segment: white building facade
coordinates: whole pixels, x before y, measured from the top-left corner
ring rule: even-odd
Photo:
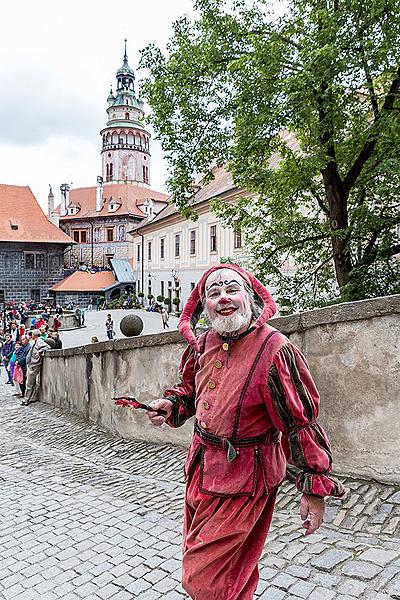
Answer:
[[[242,263],[247,261],[241,233],[222,226],[218,218],[210,209],[210,201],[217,198],[227,202],[233,202],[240,196],[250,195],[248,193],[235,187],[230,174],[223,169],[216,169],[214,180],[195,194],[192,207],[198,216],[198,221],[188,220],[172,206],[168,206],[152,219],[148,220],[131,232],[134,248],[134,256],[132,265],[137,277],[136,290],[144,292],[146,298],[151,293],[156,299],[159,295],[169,299],[173,310],[178,308],[173,302],[174,297],[180,299],[179,309],[181,309],[205,270],[226,260]]]

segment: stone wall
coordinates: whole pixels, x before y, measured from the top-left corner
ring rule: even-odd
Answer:
[[[400,430],[400,295],[344,304],[271,320],[271,324],[287,335],[305,354],[321,395],[320,421],[326,429],[331,440],[334,452],[335,470],[339,473],[376,478],[385,481],[400,482],[400,456],[398,450]],[[177,430],[166,427],[159,429],[151,427],[142,411],[133,411],[113,405],[112,396],[130,394],[147,403],[161,395],[164,388],[176,382],[179,357],[185,345],[177,332],[97,343],[82,347],[49,352],[46,356],[43,369],[42,400],[81,415],[124,437],[163,442],[170,441],[180,444],[187,444],[191,436],[192,422]]]
[[[65,246],[56,244],[0,242],[0,288],[4,293],[5,301],[26,301],[32,298],[38,300],[48,295],[49,288],[63,279],[63,255]],[[27,268],[25,254],[44,255],[41,263],[35,259],[33,268]]]

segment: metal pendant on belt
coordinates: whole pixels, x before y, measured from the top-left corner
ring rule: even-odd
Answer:
[[[229,440],[226,440],[227,448],[227,459],[228,463],[230,463],[236,458],[237,454],[237,453],[234,447]]]

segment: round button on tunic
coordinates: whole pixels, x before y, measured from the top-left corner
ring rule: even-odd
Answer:
[[[222,348],[225,352],[226,351],[229,349],[229,344],[225,342],[225,343],[222,344]]]
[[[208,387],[211,389],[215,389],[216,385],[217,384],[213,381],[211,379],[208,383]]]
[[[214,364],[215,368],[220,369],[222,368],[222,362],[220,360],[216,360]]]
[[[210,409],[209,408],[209,403],[207,401],[203,401],[203,408],[206,410]]]
[[[201,423],[200,421],[200,427],[203,429],[207,429],[207,425],[206,423],[202,421]]]

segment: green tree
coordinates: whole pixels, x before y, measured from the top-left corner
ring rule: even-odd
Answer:
[[[152,109],[151,119],[171,167],[169,187],[176,204],[187,216],[191,216],[192,181],[196,173],[203,173],[206,181],[213,179],[210,167],[227,165],[237,186],[253,193],[253,198],[241,198],[235,205],[214,204],[226,224],[243,229],[254,269],[263,280],[276,285],[281,295],[295,308],[339,297],[346,300],[399,292],[400,268],[393,256],[399,252],[400,145],[399,100],[400,74],[400,0],[289,0],[286,13],[278,19],[269,17],[266,1],[233,0],[230,4],[222,0],[197,0],[198,19],[192,22],[185,16],[177,21],[165,55],[152,44],[142,51],[141,65],[150,71],[141,88]],[[285,267],[289,256],[296,260],[296,273],[289,274]]]

